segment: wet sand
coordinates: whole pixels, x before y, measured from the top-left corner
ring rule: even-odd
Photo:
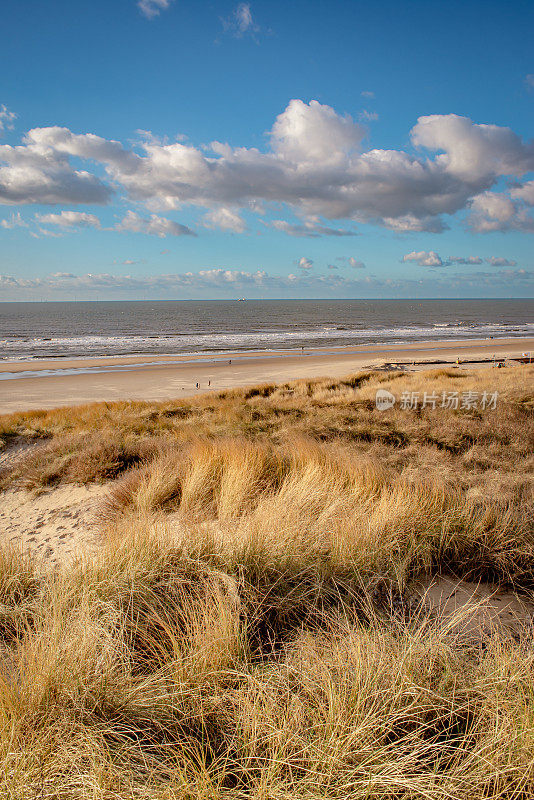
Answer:
[[[211,355],[154,356],[150,355],[83,359],[62,359],[10,362],[0,362],[0,413],[73,405],[99,401],[132,400],[161,400],[190,396],[198,392],[225,389],[259,383],[326,376],[337,378],[362,369],[398,365],[409,370],[427,368],[444,364],[454,365],[460,359],[460,368],[492,367],[493,355],[498,359],[519,357],[525,352],[534,351],[534,338],[515,338],[511,339],[419,342],[393,345],[371,344],[339,348],[307,349],[303,351],[245,352]],[[6,376],[16,374],[21,376],[10,379]]]

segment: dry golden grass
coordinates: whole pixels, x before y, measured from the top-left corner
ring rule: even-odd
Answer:
[[[43,487],[62,482],[104,480],[118,476],[102,509],[102,547],[95,556],[47,573],[25,554],[0,553],[0,796],[13,800],[53,798],[59,800],[194,800],[380,800],[526,800],[534,795],[534,643],[528,627],[512,638],[496,632],[473,642],[462,638],[454,621],[437,627],[429,616],[411,604],[406,589],[415,577],[441,571],[476,579],[489,577],[531,596],[534,584],[533,463],[533,369],[522,368],[469,375],[443,371],[405,376],[362,374],[343,381],[298,381],[161,404],[104,404],[3,417],[0,430],[5,443],[44,440],[3,474],[3,486]],[[500,398],[496,411],[375,411],[374,394],[378,385],[393,391],[499,390]]]

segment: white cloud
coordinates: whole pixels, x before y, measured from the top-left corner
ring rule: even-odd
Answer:
[[[302,257],[298,260],[297,265],[298,267],[304,270],[309,270],[313,267],[313,263],[314,263],[311,259],[304,257]]]
[[[337,237],[354,236],[359,235],[353,230],[347,230],[329,227],[321,224],[317,218],[313,218],[305,221],[299,224],[292,224],[283,220],[274,220],[269,226],[288,235],[296,237],[316,238],[322,236],[332,236]]]
[[[153,214],[148,218],[144,218],[135,212],[129,210],[121,222],[117,223],[114,229],[120,232],[141,233],[153,235],[163,238],[169,236],[196,235],[190,228],[165,218]]]
[[[323,297],[329,294],[345,297],[367,295],[375,296],[388,295],[393,290],[411,298],[423,286],[431,292],[457,290],[463,294],[468,286],[478,290],[482,285],[492,292],[497,287],[516,285],[522,288],[533,285],[534,273],[523,269],[492,272],[480,272],[469,275],[447,276],[446,282],[441,278],[405,279],[381,279],[368,275],[356,278],[335,274],[335,265],[330,265],[334,269],[326,274],[301,273],[285,276],[271,275],[261,269],[251,272],[246,270],[214,268],[194,272],[141,275],[117,275],[109,273],[89,273],[81,275],[65,272],[57,272],[41,278],[19,278],[9,275],[0,275],[0,289],[11,297],[54,296],[70,296],[75,292],[86,292],[89,297],[91,292],[134,296],[149,293],[167,297],[173,292],[181,296],[205,296],[209,293],[225,297],[279,295],[280,289],[299,296],[309,292]]]
[[[237,233],[243,233],[247,228],[246,224],[239,214],[228,208],[222,207],[215,209],[204,216],[203,221],[204,226],[208,228],[216,228]]]
[[[255,23],[249,3],[242,2],[237,5],[229,19],[222,19],[224,30],[230,32],[235,36],[239,38],[247,34],[252,34],[260,32],[259,26]]]
[[[501,267],[516,267],[517,261],[495,256],[486,257],[485,259],[479,256],[451,256],[444,259],[439,254],[434,251],[415,251],[403,256],[402,263],[415,262],[421,266],[432,267],[441,267],[455,265],[471,266],[482,265],[484,261],[492,266]]]
[[[212,152],[179,142],[143,141],[138,152],[92,134],[74,134],[66,128],[53,127],[32,129],[19,147],[0,146],[0,203],[106,203],[112,195],[110,186],[119,187],[134,201],[144,203],[153,211],[192,205],[214,212],[223,206],[238,215],[241,209],[256,210],[267,204],[286,204],[298,217],[376,223],[398,231],[443,231],[447,226],[443,217],[471,207],[470,223],[474,230],[534,230],[533,222],[524,207],[530,188],[515,185],[509,192],[524,192],[523,199],[489,191],[504,176],[518,178],[534,169],[534,143],[525,143],[508,128],[476,124],[464,117],[445,115],[422,116],[411,131],[411,143],[422,150],[415,156],[401,150],[361,149],[365,130],[349,116],[336,113],[333,108],[313,101],[292,100],[275,121],[270,132],[270,147],[267,151],[213,142]],[[97,174],[75,169],[69,160],[73,157],[104,166],[108,184]],[[488,207],[495,196],[512,211]]]
[[[380,118],[377,112],[371,112],[367,110],[362,110],[359,114],[360,121],[367,122],[371,122],[376,121]]]
[[[497,272],[479,272],[473,273],[468,277],[466,282],[476,287],[483,283],[492,286],[496,284],[508,284],[530,282],[534,280],[534,272],[523,269],[504,269]],[[462,280],[466,280],[464,276],[461,276]]]
[[[527,74],[525,77],[525,82],[527,89],[532,90],[534,90],[534,74]]]
[[[434,251],[414,251],[405,255],[402,260],[403,263],[414,262],[420,266],[431,267],[442,267],[444,264],[440,256]]]
[[[67,211],[63,210],[58,214],[40,214],[36,215],[36,219],[42,224],[51,225],[55,225],[63,228],[84,227],[91,227],[100,228],[100,221],[96,215],[84,212]]]
[[[366,97],[367,98],[372,99],[375,97],[375,93],[372,91],[365,90],[360,93],[362,97]]]
[[[520,175],[534,168],[534,142],[524,144],[520,138],[508,128],[485,124],[475,124],[467,118],[451,114],[421,117],[412,131],[411,137],[414,144],[435,151],[443,151],[436,158],[435,163],[443,168],[448,175],[464,182],[478,191],[484,188],[487,181],[493,182],[496,177],[502,175]]]
[[[66,129],[47,128],[31,130],[21,146],[0,145],[0,203],[9,204],[34,204],[53,205],[63,203],[73,204],[84,203],[107,203],[113,191],[97,177],[86,171],[73,169],[69,162],[68,154],[59,150],[54,144],[54,131],[66,131]]]
[[[348,261],[348,265],[351,267],[355,269],[363,269],[366,267],[365,263],[352,257],[349,257]]]
[[[237,7],[234,12],[237,27],[240,32],[243,33],[255,27],[250,7],[250,4],[242,2]]]
[[[11,214],[9,219],[2,219],[0,222],[0,226],[6,229],[12,229],[18,227],[28,227],[28,225],[25,221],[21,216],[20,212],[16,212]]]
[[[163,11],[168,9],[172,1],[173,0],[138,0],[137,5],[143,15],[150,19],[158,15]]]
[[[461,256],[452,256],[454,257],[449,257],[446,261],[447,264],[466,265],[480,265],[483,263],[483,259],[481,257],[473,256],[469,256],[465,257]]]
[[[382,224],[389,229],[399,233],[427,232],[440,233],[450,227],[438,216],[432,216],[423,214],[418,217],[412,213],[395,217],[383,217]]]
[[[62,238],[65,234],[62,232],[53,231],[39,227],[38,232],[30,231],[30,235],[34,238],[41,238],[42,236],[52,238]]]
[[[520,199],[516,200],[502,193],[486,192],[474,198],[470,207],[470,213],[467,220],[471,228],[476,232],[482,233],[514,231],[534,232],[534,216],[529,211],[525,203],[519,201],[523,199],[529,199],[530,183],[519,189],[511,189]]]
[[[367,267],[363,261],[359,260],[352,256],[350,257],[342,256],[335,259],[345,266],[349,266],[354,269],[363,269]]]
[[[534,179],[521,184],[519,183],[514,185],[510,190],[510,196],[515,200],[521,201],[530,206],[534,206]]]
[[[515,267],[518,263],[514,260],[508,259],[500,257],[490,257],[485,259],[487,263],[493,266],[500,267]]]
[[[327,165],[334,167],[345,163],[350,154],[359,147],[366,130],[354,122],[349,115],[340,116],[331,107],[312,101],[308,104],[298,100],[291,100],[285,111],[277,117],[271,132],[272,147],[277,156],[295,167],[306,167],[321,170]]]
[[[14,126],[14,120],[18,117],[15,113],[9,110],[4,104],[0,104],[0,135],[6,130],[12,130]]]

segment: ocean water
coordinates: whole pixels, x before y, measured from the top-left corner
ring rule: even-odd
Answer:
[[[284,349],[345,346],[378,343],[403,343],[424,340],[534,336],[534,300],[272,300],[266,301],[253,300],[243,302],[229,301],[55,302],[33,303],[0,303],[0,360],[24,360],[94,356],[221,353],[257,350],[274,351]]]

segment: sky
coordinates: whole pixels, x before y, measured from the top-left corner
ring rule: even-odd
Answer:
[[[290,298],[534,297],[534,6],[533,2],[390,0],[374,3],[351,0],[253,0],[249,3],[195,0],[21,0],[3,5],[0,56],[0,300]]]

